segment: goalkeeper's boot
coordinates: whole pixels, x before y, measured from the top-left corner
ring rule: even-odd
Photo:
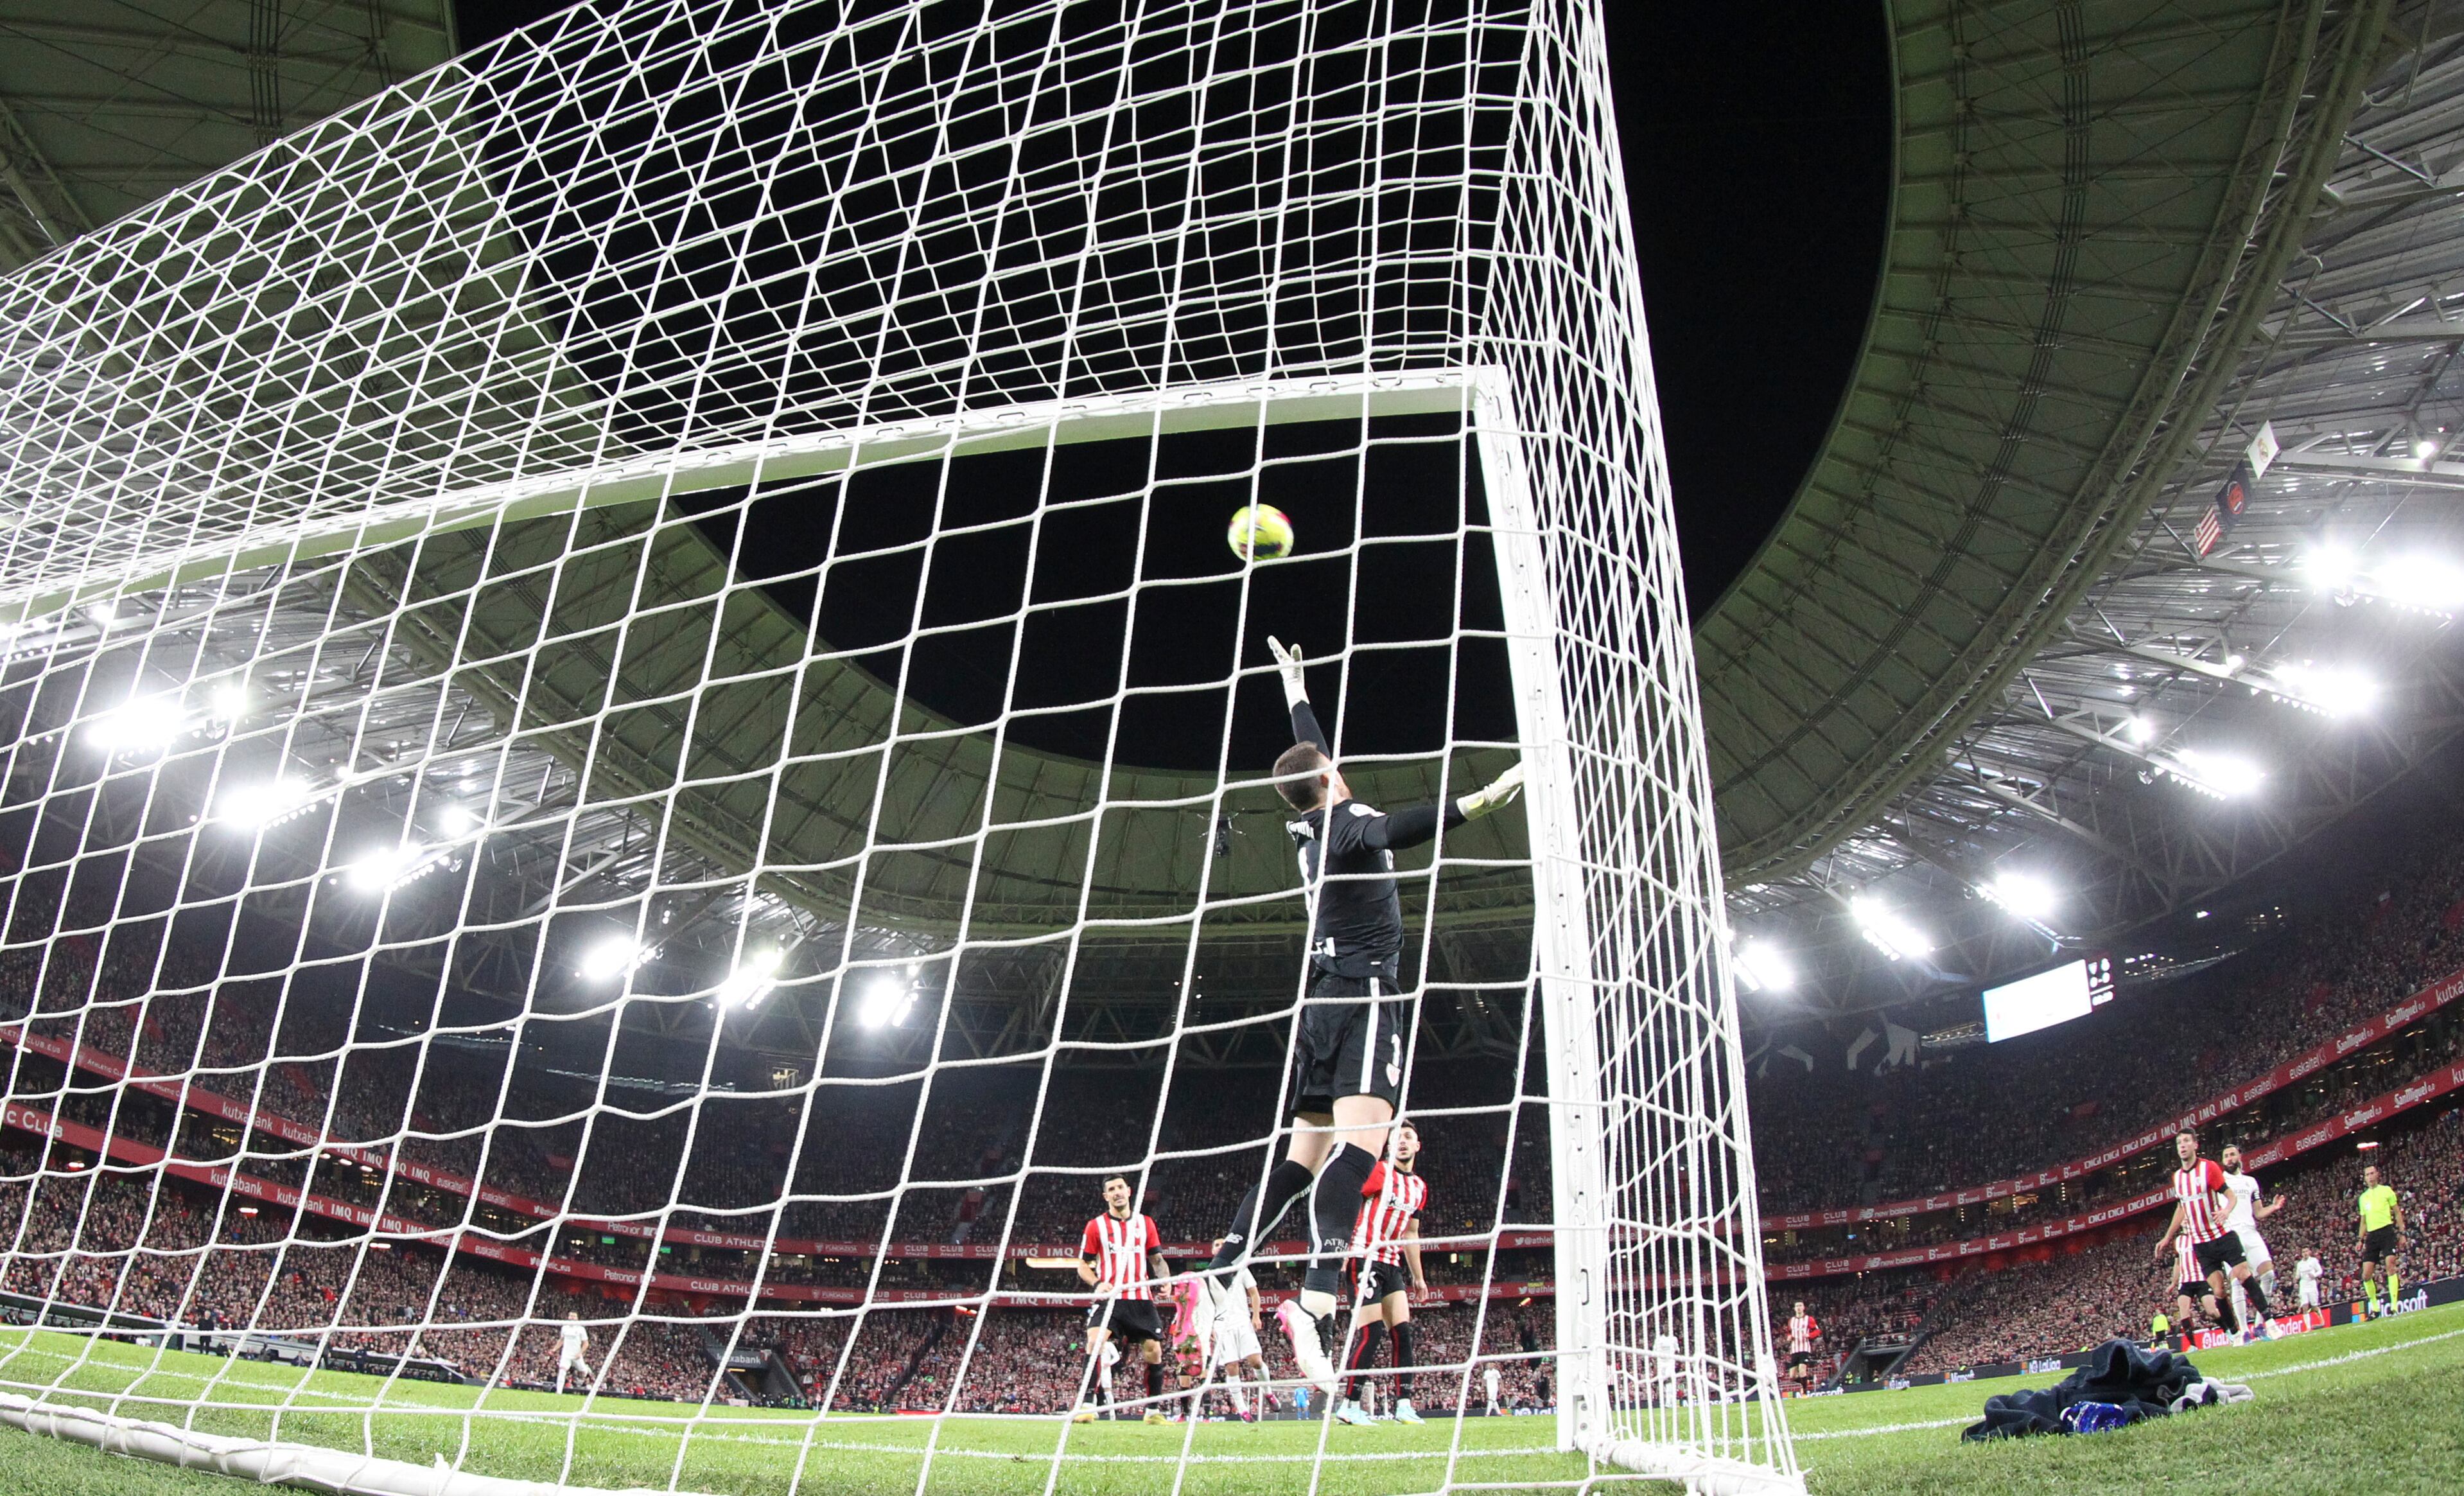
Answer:
[[[1150,1408],[1145,1412],[1142,1421],[1147,1424],[1167,1424],[1174,1421],[1171,1416],[1158,1408]]]
[[[1401,1398],[1395,1403],[1392,1417],[1396,1422],[1410,1425],[1423,1424],[1426,1420],[1419,1414],[1410,1398]]]
[[[1364,1410],[1356,1400],[1345,1399],[1336,1406],[1334,1417],[1337,1421],[1355,1426],[1373,1426],[1377,1421],[1375,1416]]]
[[[1072,1413],[1071,1421],[1075,1423],[1089,1423],[1096,1420],[1099,1415],[1096,1406],[1082,1403]]]
[[[1321,1319],[1309,1313],[1294,1300],[1287,1300],[1277,1309],[1277,1320],[1290,1343],[1296,1363],[1303,1375],[1331,1404],[1339,1398],[1339,1381],[1327,1340],[1333,1315]]]

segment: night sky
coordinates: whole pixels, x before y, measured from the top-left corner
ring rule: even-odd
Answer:
[[[1691,605],[1699,615],[1749,561],[1799,484],[1834,415],[1862,334],[1876,280],[1888,184],[1891,118],[1884,13],[1877,0],[1789,7],[1785,26],[1754,8],[1693,6],[1667,0],[1612,0],[1605,8],[1621,134]],[[562,7],[562,0],[455,0],[462,43],[473,48]]]

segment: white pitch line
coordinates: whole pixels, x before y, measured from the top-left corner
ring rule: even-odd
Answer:
[[[1797,1442],[1815,1441],[1875,1436],[1972,1423],[1982,1418],[1981,1414],[1940,1419],[1905,1422],[1855,1429],[1813,1432],[1792,1432],[1792,1440]]]
[[[2420,1337],[2410,1340],[2360,1349],[2335,1356],[2291,1366],[2256,1371],[2246,1375],[2245,1380],[2300,1373],[2351,1362],[2415,1347],[2464,1336],[2464,1328]]]
[[[2400,1351],[2464,1336],[2464,1328],[2380,1346],[2365,1348],[2315,1361],[2248,1373],[2242,1379],[2248,1380],[2303,1373],[2352,1362]],[[1866,1437],[1951,1426],[1976,1422],[1981,1414],[1939,1419],[1905,1422],[1857,1429],[1793,1433],[1793,1441],[1803,1441]]]

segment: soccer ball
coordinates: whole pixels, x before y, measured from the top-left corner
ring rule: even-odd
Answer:
[[[1243,507],[1233,515],[1227,533],[1227,541],[1235,554],[1245,561],[1280,559],[1289,553],[1295,540],[1292,523],[1281,510],[1269,505],[1256,504]]]

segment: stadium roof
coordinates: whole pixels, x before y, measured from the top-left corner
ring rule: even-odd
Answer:
[[[1792,945],[1815,977],[1795,1000],[1764,1000],[1763,1017],[1866,1008],[1954,991],[2123,940],[2152,918],[2209,899],[2401,777],[2464,724],[2451,615],[2464,605],[2464,533],[2451,498],[2464,469],[2440,455],[2457,411],[2459,188],[2464,188],[2464,47],[2431,7],[2168,7],[2103,38],[1996,9],[1996,27],[1900,24],[1901,168],[1886,275],[1864,357],[1827,449],[1761,561],[1702,624],[1703,662],[1733,908],[1742,934]],[[2206,554],[2198,526],[2264,428],[2283,450]],[[1893,958],[1865,937],[1849,901],[1861,893],[1919,927],[1934,951]],[[2058,900],[2024,919],[1994,896],[2012,872]],[[2207,244],[2190,249],[2194,203],[2217,209]],[[2238,152],[2198,117],[2237,121]]]
[[[2430,8],[2211,0],[2091,11],[2034,1],[1979,9],[1911,0],[1892,7],[1898,143],[1890,226],[1867,342],[1819,460],[1763,554],[1699,625],[1698,644],[1726,861],[1741,929],[1795,946],[1819,996],[1749,1012],[1861,1008],[1960,988],[2104,939],[2233,882],[2385,783],[2455,730],[2452,647],[2420,611],[2369,605],[2369,567],[2456,529],[2438,495],[2464,486],[2464,467],[2410,452],[2438,428],[2453,306],[2436,290],[2458,229],[2445,177],[2464,155],[2442,111],[2463,90],[2453,33],[2427,25]],[[51,68],[15,44],[0,55],[11,191],[0,194],[0,253],[30,254],[451,54],[450,8],[399,1],[304,8],[118,6],[62,24],[22,0],[0,0],[0,32],[76,57]],[[496,374],[571,410],[577,451],[601,438],[596,395],[549,342],[509,317]],[[2189,539],[2198,514],[2259,424],[2272,418],[2285,452],[2223,546],[2202,561]],[[559,840],[547,887],[651,878],[624,816],[601,816]],[[2365,657],[2387,693],[2361,724],[2283,707],[2288,667]],[[1213,826],[1195,810],[1154,837],[1112,843],[1139,860],[1098,887],[1180,891]],[[1858,936],[1847,898],[1876,889],[1938,938],[1927,958],[1888,960]],[[2185,786],[2186,751],[2233,751],[2266,764],[2263,793],[2224,804]],[[2299,566],[2323,524],[2365,549],[2342,608]],[[722,557],[681,526],[660,532],[654,571],[686,596]],[[2014,868],[2059,888],[2063,905],[2032,925],[1976,896]],[[671,761],[680,729],[645,713],[608,760]],[[919,815],[967,779],[966,737],[912,780]],[[485,254],[492,209],[440,200],[433,214]],[[1040,928],[1033,898],[984,890],[1016,935]],[[1280,860],[1235,845],[1240,887],[1273,883]],[[1159,970],[1124,976],[1124,1001],[1164,1001]],[[352,574],[369,617],[393,607],[373,572]],[[662,666],[648,653],[621,665],[647,700]],[[1288,908],[1258,904],[1260,934],[1287,936]],[[827,891],[783,889],[781,897],[821,918]],[[732,847],[750,836],[715,807],[708,834]],[[1032,889],[1034,847],[995,880]],[[534,623],[509,596],[495,624],[516,635]],[[1041,773],[1084,776],[1095,768],[1053,757]]]
[[[446,60],[457,51],[451,0],[288,0],[280,5],[227,0],[0,0],[0,273],[273,143],[284,134]]]

